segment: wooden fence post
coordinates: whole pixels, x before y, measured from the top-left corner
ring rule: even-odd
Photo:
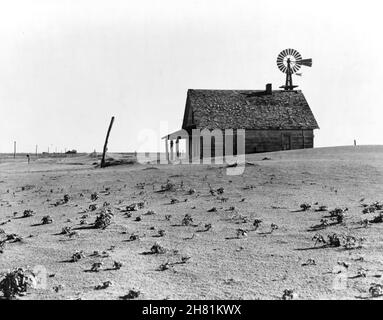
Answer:
[[[114,116],[112,116],[109,127],[107,133],[105,143],[104,145],[102,158],[101,163],[101,168],[104,168],[105,166],[105,156],[106,154],[108,141],[110,133],[114,120]]]

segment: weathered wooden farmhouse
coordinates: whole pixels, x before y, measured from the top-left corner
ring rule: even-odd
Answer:
[[[301,90],[272,90],[271,84],[267,84],[266,90],[188,90],[184,115],[183,119],[182,130],[175,132],[164,137],[166,145],[167,158],[173,158],[173,148],[175,143],[177,155],[179,151],[178,143],[180,139],[186,139],[187,152],[190,157],[212,157],[225,154],[225,146],[227,149],[227,140],[225,143],[225,135],[215,135],[216,129],[224,130],[233,129],[233,155],[237,154],[236,145],[237,140],[236,133],[239,129],[244,129],[245,135],[245,154],[254,153],[307,148],[314,148],[314,130],[319,128],[312,112]],[[192,129],[198,129],[193,132],[212,132],[211,140],[196,139],[192,140]],[[169,144],[170,146],[170,157],[169,156]]]

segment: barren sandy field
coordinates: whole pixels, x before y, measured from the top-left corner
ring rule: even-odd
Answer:
[[[378,146],[326,148],[248,155],[245,173],[237,176],[227,176],[225,165],[121,165],[101,169],[94,166],[95,159],[89,156],[32,160],[29,166],[24,159],[1,159],[0,164],[0,224],[3,247],[0,257],[0,273],[19,267],[47,270],[46,288],[29,289],[21,299],[124,299],[130,290],[140,291],[138,299],[281,299],[285,289],[292,290],[296,299],[371,299],[369,290],[373,283],[382,284],[383,266],[383,223],[379,223],[380,207],[374,202],[383,200],[383,147]],[[107,212],[111,223],[104,229],[95,227],[96,216]],[[338,245],[327,237],[334,234],[340,239]],[[43,225],[42,218],[49,215],[52,220]],[[160,246],[152,248],[156,241]]]

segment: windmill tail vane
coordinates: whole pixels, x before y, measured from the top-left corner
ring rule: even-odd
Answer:
[[[286,73],[286,78],[285,85],[280,87],[288,91],[294,90],[298,85],[293,85],[292,76],[294,74],[301,76],[302,74],[298,72],[302,66],[312,67],[312,59],[302,59],[302,57],[298,51],[294,49],[285,49],[278,55],[277,60],[277,65],[281,72]]]

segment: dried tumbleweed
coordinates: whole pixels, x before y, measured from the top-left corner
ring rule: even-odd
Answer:
[[[297,295],[293,292],[295,291],[287,289],[285,290],[284,291],[284,292],[282,296],[282,300],[292,300],[297,298]]]
[[[181,223],[182,223],[183,226],[188,226],[192,224],[193,222],[193,220],[190,214],[186,214],[183,219]]]
[[[49,224],[53,223],[53,219],[48,215],[46,217],[45,215],[42,219],[42,224],[45,225],[45,224]]]
[[[83,251],[76,251],[72,256],[71,260],[72,262],[76,262],[80,260],[85,257],[85,255]]]
[[[36,214],[35,213],[33,210],[27,209],[28,210],[24,210],[23,215],[23,217],[30,217]]]
[[[375,283],[372,283],[369,289],[369,293],[370,293],[372,297],[379,297],[383,296],[383,285]]]
[[[32,272],[25,270],[22,268],[18,268],[2,276],[0,283],[0,291],[2,291],[5,298],[9,299],[13,298],[17,295],[21,295],[25,293],[28,287],[33,286],[35,282],[35,278]]]
[[[113,284],[111,281],[107,281],[103,282],[101,285],[97,285],[95,288],[96,290],[100,290],[105,289],[109,287]]]
[[[120,298],[125,300],[130,299],[134,299],[139,297],[141,293],[140,291],[134,289],[130,289],[132,290],[129,290],[128,294],[124,296],[120,297]]]
[[[113,217],[113,214],[111,210],[109,209],[107,209],[102,212],[98,215],[94,224],[95,228],[104,229],[110,225]]]
[[[156,254],[164,254],[166,251],[166,249],[160,245],[160,244],[156,242],[151,248],[151,250],[150,248],[151,253]]]

